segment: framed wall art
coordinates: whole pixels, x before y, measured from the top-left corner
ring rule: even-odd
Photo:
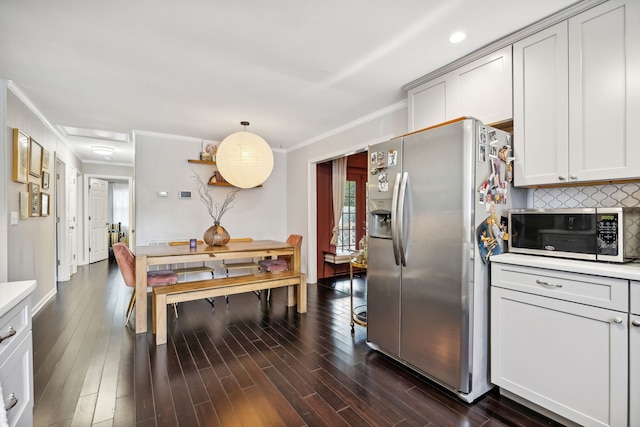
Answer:
[[[43,170],[42,175],[42,190],[47,190],[49,189],[50,173]]]
[[[50,208],[50,197],[48,193],[41,192],[40,195],[40,216],[49,216]]]
[[[45,169],[49,169],[49,151],[43,148],[42,159],[42,169],[45,170]]]
[[[33,183],[32,182],[28,184],[29,192],[29,215],[32,217],[36,217],[40,215],[40,188],[39,184]]]
[[[29,202],[30,198],[29,192],[25,191],[23,191],[18,194],[20,195],[19,202],[20,219],[25,219],[29,218],[29,214],[30,204]]]
[[[28,168],[29,164],[29,144],[30,138],[18,129],[14,129],[14,141],[13,164],[13,180],[17,182],[26,183],[28,182],[28,176],[29,172]]]
[[[29,165],[29,174],[37,178],[41,177],[42,167],[42,146],[33,139],[31,138],[30,148]]]

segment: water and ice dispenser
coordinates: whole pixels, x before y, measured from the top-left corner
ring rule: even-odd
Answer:
[[[371,206],[369,226],[370,232],[369,231],[371,237],[384,238],[391,238],[391,200],[378,200],[374,201],[371,201]]]

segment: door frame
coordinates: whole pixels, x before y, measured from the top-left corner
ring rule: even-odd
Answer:
[[[133,237],[135,220],[134,198],[133,177],[116,175],[96,174],[85,174],[83,187],[84,211],[85,213],[83,217],[84,230],[90,230],[89,217],[89,182],[91,178],[101,179],[110,182],[116,181],[121,182],[127,182],[129,193],[129,224],[128,236],[129,246],[135,245],[135,241]],[[89,264],[90,231],[89,232],[84,233],[84,243],[82,264]]]
[[[67,186],[66,188],[67,167],[66,163],[54,152],[55,176],[55,192],[56,236],[56,282],[67,281],[70,279],[69,244],[69,235],[67,227],[68,223],[67,218]]]

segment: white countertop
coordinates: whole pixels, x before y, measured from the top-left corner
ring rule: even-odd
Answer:
[[[569,272],[580,273],[631,280],[640,281],[640,263],[612,263],[577,260],[531,255],[507,253],[498,255],[491,256],[490,261],[498,263],[544,268]]]
[[[19,302],[31,294],[36,287],[36,280],[28,280],[22,281],[0,283],[0,317],[1,317],[14,307]]]

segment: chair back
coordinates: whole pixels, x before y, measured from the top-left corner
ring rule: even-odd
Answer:
[[[135,256],[127,246],[125,243],[115,243],[113,246],[113,251],[120,271],[123,277],[125,284],[130,287],[135,287]]]
[[[295,234],[292,234],[287,238],[286,243],[291,245],[294,246],[301,246],[303,236]]]

